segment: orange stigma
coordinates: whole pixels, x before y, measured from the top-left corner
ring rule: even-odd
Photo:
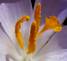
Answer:
[[[22,35],[21,31],[20,31],[22,23],[26,20],[27,21],[31,18],[28,16],[22,16],[17,22],[15,28],[15,32],[17,41],[20,47],[20,48],[24,48],[24,43],[23,40],[24,42]]]
[[[41,19],[41,4],[40,3],[36,4],[36,5],[34,13],[34,18],[37,24],[37,30],[39,30],[40,23]]]
[[[36,40],[37,30],[37,26],[36,21],[34,21],[31,26],[30,36],[28,46],[28,53],[33,53],[35,50],[36,44]]]

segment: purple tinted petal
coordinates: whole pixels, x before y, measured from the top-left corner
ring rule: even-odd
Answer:
[[[63,10],[63,12],[62,10],[58,16],[59,22],[62,24],[67,17],[67,8]]]
[[[43,19],[42,19],[44,22],[44,18],[45,16],[49,16],[53,15],[58,16],[60,13],[61,12],[65,9],[67,8],[67,1],[62,0],[64,1],[60,0],[41,0],[42,8],[42,15]]]

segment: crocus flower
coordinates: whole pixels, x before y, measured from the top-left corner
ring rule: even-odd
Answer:
[[[52,16],[46,17],[44,25],[40,25],[41,21],[41,6],[40,2],[37,2],[35,6],[34,12],[33,12],[31,7],[31,9],[30,9],[27,7],[30,11],[30,12],[29,11],[26,15],[26,12],[25,11],[21,14],[24,14],[21,16],[20,14],[20,18],[16,19],[16,21],[12,20],[14,21],[11,21],[10,20],[11,18],[8,19],[9,16],[13,16],[11,15],[8,16],[8,12],[7,14],[6,12],[7,16],[5,17],[5,21],[2,17],[6,15],[5,14],[3,15],[4,14],[1,15],[0,32],[0,46],[1,46],[0,50],[0,54],[5,56],[6,61],[14,60],[15,61],[42,61],[40,60],[45,61],[54,61],[52,60],[60,61],[65,59],[62,59],[63,57],[66,58],[67,54],[66,49],[62,49],[60,45],[55,41],[57,40],[55,40],[58,35],[63,33],[63,32],[67,30],[67,27],[63,27],[62,24],[59,23],[59,21],[56,16]],[[8,4],[4,4],[3,2],[1,9],[3,9],[5,12],[5,8],[2,7],[7,7],[6,8],[7,12],[8,10],[7,8],[9,7]],[[29,13],[30,13],[31,11],[31,13],[32,14],[32,12],[34,13],[34,15],[29,15],[28,14]],[[34,19],[31,17],[34,16]],[[55,33],[58,33],[56,36]],[[48,42],[51,40],[51,42],[49,43]],[[28,4],[30,1],[27,2]],[[25,2],[27,1],[24,0],[22,1],[26,1]],[[48,43],[48,46],[45,45],[47,45]],[[54,51],[51,50],[53,49]],[[16,4],[18,4],[17,2]],[[23,9],[25,10],[27,9]],[[19,15],[18,13],[17,15]],[[51,39],[52,37],[52,41]],[[54,45],[55,43],[55,47]],[[24,2],[23,3],[24,5]],[[10,21],[10,24],[9,22]]]

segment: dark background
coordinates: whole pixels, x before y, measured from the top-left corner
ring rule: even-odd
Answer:
[[[32,8],[34,8],[35,0],[31,0]]]

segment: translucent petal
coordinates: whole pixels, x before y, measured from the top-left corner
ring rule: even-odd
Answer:
[[[20,0],[22,1],[18,1],[13,3],[2,3],[0,6],[0,14],[1,12],[0,17],[1,18],[0,21],[1,21],[3,26],[5,30],[12,39],[13,41],[13,36],[16,36],[14,34],[16,21],[19,17],[23,15],[27,15],[32,16],[31,14],[32,12],[32,8],[30,0]]]
[[[25,22],[22,27],[21,32],[22,30],[22,34],[24,41],[24,47],[27,48],[28,46],[28,42],[30,34],[31,22],[27,22],[29,23]]]
[[[38,35],[37,37],[36,48],[35,55],[38,55],[39,54],[41,50],[40,50],[42,46],[43,48],[43,44],[45,44],[45,43],[48,39],[53,33],[53,30],[48,30],[44,32],[43,33]],[[42,30],[43,25],[41,28]]]
[[[67,49],[67,36],[66,38],[67,34],[66,32],[67,30],[67,26],[63,27],[63,29],[61,32],[57,33],[55,33],[55,34],[50,40],[50,42],[45,46],[47,47],[43,47],[37,55],[41,55],[40,56],[44,54],[44,55],[48,53],[49,52],[57,51],[58,50],[63,49]]]

